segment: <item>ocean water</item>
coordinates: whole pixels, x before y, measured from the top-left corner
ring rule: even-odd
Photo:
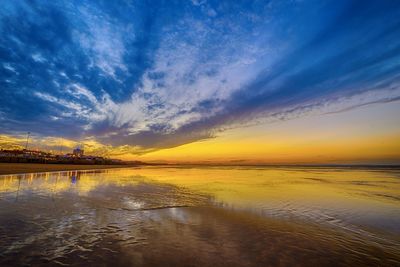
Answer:
[[[400,169],[304,167],[210,167],[170,166],[166,167],[147,167],[90,171],[57,172],[0,176],[0,266],[400,266]]]

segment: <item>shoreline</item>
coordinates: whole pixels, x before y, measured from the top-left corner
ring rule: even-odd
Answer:
[[[159,166],[174,168],[212,167],[248,167],[271,168],[322,168],[320,169],[329,168],[352,169],[367,169],[398,170],[400,169],[400,165],[299,165],[241,165],[207,164],[153,164],[128,164],[124,165],[90,164],[61,164],[53,163],[55,164],[43,163],[6,163],[0,162],[0,175],[8,175],[30,173],[65,171],[84,170],[98,170],[103,169],[126,168],[145,166]]]
[[[7,175],[29,173],[35,173],[46,172],[61,171],[84,170],[110,169],[113,168],[123,168],[136,167],[141,165],[101,165],[89,164],[85,165],[63,164],[52,164],[30,163],[0,163],[0,175]]]

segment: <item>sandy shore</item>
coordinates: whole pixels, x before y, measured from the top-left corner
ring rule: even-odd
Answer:
[[[84,165],[62,164],[43,164],[21,163],[0,163],[0,175],[8,174],[27,173],[41,172],[56,171],[80,170],[103,169],[116,168],[120,168],[133,167],[130,165]]]

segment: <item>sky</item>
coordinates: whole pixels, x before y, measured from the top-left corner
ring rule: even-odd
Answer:
[[[81,143],[88,153],[130,160],[173,162],[275,163],[365,163],[400,164],[400,5],[397,0],[374,1],[322,0],[220,1],[197,0],[165,1],[59,1],[19,1],[3,0],[0,9],[0,148],[17,148],[25,146],[26,132],[31,132],[29,147],[65,153]]]

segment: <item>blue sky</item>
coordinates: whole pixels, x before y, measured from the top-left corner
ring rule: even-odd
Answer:
[[[400,100],[400,1],[306,1],[110,1],[13,1],[3,0],[0,9],[0,134],[15,135],[29,131],[38,136],[64,137],[76,140],[95,138],[98,142],[114,146],[128,145],[148,149],[166,148],[213,137],[217,133],[233,127],[241,127],[263,121],[286,120],[317,112],[338,112],[374,103],[385,103]]]

